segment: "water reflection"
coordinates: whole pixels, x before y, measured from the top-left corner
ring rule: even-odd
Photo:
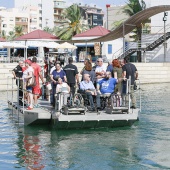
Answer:
[[[4,111],[0,118],[0,131],[1,135],[0,142],[0,167],[11,170],[16,168],[37,170],[46,169],[57,169],[61,170],[72,169],[77,170],[81,169],[86,170],[92,170],[96,169],[101,170],[114,170],[112,169],[121,170],[126,169],[130,170],[153,169],[170,169],[170,159],[169,157],[170,147],[169,143],[170,139],[169,133],[170,129],[169,124],[170,120],[170,116],[169,112],[170,108],[169,100],[170,88],[168,84],[152,86],[151,85],[143,86],[143,90],[142,98],[143,104],[139,122],[137,122],[131,127],[113,129],[83,130],[57,130],[47,126],[27,127],[23,127],[23,125],[17,125],[14,121],[10,121],[8,112]]]
[[[42,156],[40,152],[41,145],[39,144],[39,140],[37,136],[30,136],[25,134],[23,140],[23,144],[25,152],[24,153],[22,157],[22,158],[24,161],[25,166],[29,169],[35,170],[38,169],[40,170],[44,168],[44,166],[42,162],[41,163],[42,157]]]
[[[25,128],[24,127],[20,128],[22,127],[18,128],[18,137],[19,137],[16,143],[18,144],[18,152],[16,155],[19,160],[18,161],[19,166],[22,167],[26,167],[27,169],[36,170],[40,170],[44,168],[45,166],[43,163],[43,159],[41,149],[42,146],[40,142],[39,136],[36,136],[38,135],[32,133],[32,134],[25,132]]]

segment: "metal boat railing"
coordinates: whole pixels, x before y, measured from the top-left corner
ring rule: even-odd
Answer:
[[[12,116],[14,111],[13,109],[16,107],[17,107],[17,111],[18,121],[19,123],[19,117],[20,111],[23,115],[25,110],[24,106],[25,100],[24,102],[25,96],[25,94],[26,90],[22,88],[23,89],[19,88],[20,86],[21,81],[22,83],[23,85],[24,81],[23,83],[23,79],[15,79],[12,77],[8,77],[7,80],[7,98],[8,102],[11,102],[12,108]],[[130,110],[132,101],[131,100],[131,87],[134,85],[131,85],[131,77],[128,78],[130,79],[126,79],[126,94],[124,95],[128,96],[128,103],[125,101],[123,101],[124,99],[122,96],[122,102],[126,104],[126,106],[128,105],[128,113]],[[140,85],[140,81],[139,79],[135,80],[137,81],[138,88],[137,88],[139,96],[139,109],[141,112],[141,96]],[[54,111],[61,110],[62,104],[61,106],[55,107]],[[20,89],[23,93],[23,97],[19,96],[19,93]],[[62,103],[64,100],[63,98],[61,101],[61,97],[64,97],[64,95],[60,95],[62,96],[58,97]],[[13,80],[21,80],[19,81],[17,81],[16,88],[14,88],[15,81]],[[121,109],[121,107],[120,105],[117,106],[116,104],[116,107],[113,104],[113,108],[114,108],[118,107]],[[21,107],[20,102],[21,100],[23,104]],[[9,81],[12,80],[12,82],[10,85]],[[118,100],[119,104],[121,103],[121,101],[119,101]],[[125,96],[125,100],[126,100],[126,98]],[[117,99],[120,100],[120,98]],[[117,100],[116,102],[117,103]]]
[[[13,116],[14,108],[14,107],[17,108],[18,121],[19,123],[19,116],[20,118],[19,114],[21,111],[24,115],[24,110],[25,110],[24,106],[25,90],[23,88],[19,88],[20,86],[20,82],[21,80],[23,86],[24,81],[23,83],[23,79],[15,79],[12,77],[8,76],[7,79],[7,99],[8,103],[11,102],[12,108],[12,114]],[[23,94],[21,98],[19,95],[19,91],[22,91]],[[18,103],[22,102],[23,104],[20,108],[20,104]],[[14,85],[16,82],[16,86],[14,89]],[[12,83],[10,83],[11,81],[12,79]],[[21,109],[22,106],[22,111]]]
[[[134,88],[134,85],[131,85],[131,76],[128,77],[130,78],[125,81],[127,81],[126,84],[127,82],[126,87],[126,95],[128,95],[128,110],[130,110],[131,104],[131,95],[130,97],[131,93],[131,87]],[[139,98],[139,109],[141,113],[141,87],[140,89],[141,84],[139,79],[138,79],[136,80],[135,80],[138,87],[135,91],[134,89],[134,93],[137,92],[138,92]],[[135,98],[137,98],[136,95]],[[136,101],[137,103],[137,100]]]

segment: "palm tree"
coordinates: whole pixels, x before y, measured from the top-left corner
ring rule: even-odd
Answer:
[[[1,35],[2,38],[4,39],[8,38],[7,37],[5,30],[2,30]]]
[[[7,40],[10,41],[14,40],[16,36],[15,37],[15,32],[11,31],[7,34],[10,34],[7,36]]]
[[[24,34],[23,32],[24,30],[23,26],[19,25],[14,27],[15,35],[17,37],[18,37]]]
[[[47,26],[43,28],[43,30],[51,34],[53,33],[53,30]]]
[[[81,14],[80,9],[77,4],[73,4],[65,10],[63,12],[63,18],[65,18],[65,23],[61,24],[56,30],[55,28],[55,33],[60,39],[65,40],[70,40],[72,37],[73,36],[89,29],[88,25],[85,23],[84,22],[84,21]]]
[[[145,9],[146,7],[146,5],[144,1],[143,0],[139,1],[141,0],[128,0],[128,2],[124,9],[124,13],[125,13],[130,16],[132,16],[137,13]],[[141,46],[141,42],[142,28],[142,22],[141,24],[136,26],[136,35],[137,35],[136,39],[138,42],[138,48],[142,47]],[[141,51],[138,51],[137,54],[137,58],[138,62],[141,62]]]
[[[112,23],[112,27],[113,26],[111,30],[113,31],[115,29],[122,24],[125,20],[126,19],[121,19],[123,20],[119,20]]]

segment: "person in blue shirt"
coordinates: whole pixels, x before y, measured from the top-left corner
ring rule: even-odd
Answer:
[[[100,109],[100,95],[96,93],[96,90],[93,83],[92,82],[91,80],[90,82],[90,75],[88,74],[84,74],[83,79],[84,80],[80,82],[80,89],[84,91],[87,96],[87,97],[89,100],[90,104],[90,108],[87,110],[91,111],[95,111],[95,105],[94,107],[93,97],[96,96],[97,109]]]
[[[62,69],[60,64],[58,63],[55,64],[56,69],[52,71],[52,73],[50,75],[52,82],[52,90],[50,96],[50,101],[52,106],[53,104],[53,108],[55,105],[55,101],[56,87],[58,83],[58,78],[61,78],[63,82],[67,82],[66,74]]]
[[[116,85],[118,81],[117,79],[113,78],[112,79],[111,72],[107,71],[106,73],[106,77],[101,80],[97,83],[97,92],[103,94],[109,93],[113,93]]]

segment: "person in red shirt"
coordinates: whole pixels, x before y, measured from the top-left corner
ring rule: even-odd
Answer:
[[[34,107],[38,107],[37,100],[38,98],[41,94],[41,90],[39,81],[39,77],[44,85],[44,81],[43,76],[41,71],[41,67],[35,62],[37,62],[37,58],[35,57],[33,57],[32,59],[32,63],[31,67],[32,66],[34,70],[34,74],[36,77],[36,86],[33,87],[32,92],[34,96]]]

